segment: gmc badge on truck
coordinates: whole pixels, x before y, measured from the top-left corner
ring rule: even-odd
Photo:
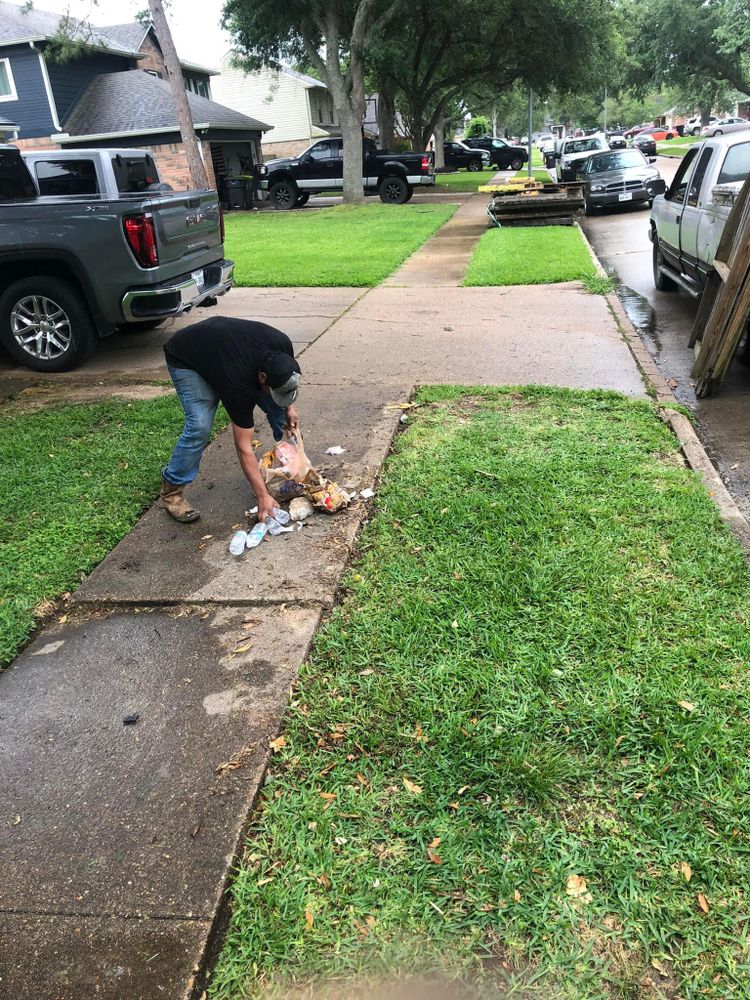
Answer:
[[[186,227],[191,228],[199,225],[206,220],[207,217],[205,213],[200,212],[192,214],[186,216]]]

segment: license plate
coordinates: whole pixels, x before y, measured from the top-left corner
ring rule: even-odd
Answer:
[[[633,197],[632,192],[626,193],[620,193],[618,197],[620,202],[632,201]]]
[[[198,286],[200,288],[202,288],[205,282],[203,269],[192,272],[192,278]]]

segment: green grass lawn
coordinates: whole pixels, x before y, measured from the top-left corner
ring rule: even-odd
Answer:
[[[677,137],[672,140],[664,140],[657,143],[657,153],[662,154],[667,154],[683,157],[695,143],[705,141],[705,137],[701,136],[686,136],[684,137]]]
[[[370,204],[363,206],[340,206],[324,209],[253,213],[226,216],[226,254],[236,262],[235,276],[237,284],[244,287],[285,286],[374,286],[390,274],[446,222],[456,209],[456,205],[409,204],[401,206]]]
[[[476,192],[479,186],[489,183],[493,176],[498,172],[494,167],[490,169],[473,172],[463,170],[445,174],[441,173],[435,175],[436,182],[434,190],[452,192]]]
[[[482,237],[471,260],[464,282],[464,286],[538,284],[587,279],[595,275],[595,268],[590,255],[577,228],[572,226],[541,226],[537,227],[505,227],[488,230]]]
[[[296,689],[234,888],[234,916],[208,995],[214,998],[273,995],[359,997],[346,978],[435,972],[472,980],[474,991],[445,996],[592,998],[746,998],[748,981],[747,896],[750,845],[749,758],[750,571],[697,476],[683,466],[676,441],[650,404],[607,393],[534,388],[461,390],[445,387],[422,389],[408,428],[397,440],[356,562],[345,581],[345,598],[321,631]],[[317,978],[337,982],[333,993],[292,989]]]
[[[534,179],[543,183],[555,183],[555,182],[547,169],[542,166],[541,168],[537,167],[536,168],[532,167],[532,176]],[[528,177],[528,170],[526,165],[514,174],[515,177]]]
[[[82,575],[91,570],[129,530],[158,491],[161,468],[165,465],[181,425],[182,412],[174,396],[139,402],[112,401],[98,404],[54,406],[26,414],[0,415],[0,585],[0,665],[6,664],[35,627],[36,609],[78,585]]]

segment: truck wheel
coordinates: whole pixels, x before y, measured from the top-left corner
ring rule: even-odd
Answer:
[[[410,199],[410,189],[405,179],[396,175],[386,177],[380,182],[379,189],[380,200],[384,203],[391,204],[403,204]]]
[[[691,134],[694,136],[698,136],[700,133],[700,127],[696,127],[692,130]]]
[[[478,172],[481,168],[481,161],[476,159],[470,159],[467,165],[467,170],[471,172]]]
[[[298,196],[295,202],[295,207],[300,208],[307,204],[309,200],[310,196],[310,192],[306,191],[302,191]]]
[[[269,191],[269,199],[274,208],[278,210],[291,210],[295,205],[298,197],[300,193],[296,185],[293,181],[282,180],[272,185]]]
[[[653,267],[653,276],[655,288],[660,291],[673,291],[677,289],[677,284],[669,277],[664,274],[661,269],[663,258],[658,237],[654,232],[653,251],[652,259]]]
[[[16,361],[35,371],[44,372],[59,372],[69,370],[81,364],[93,351],[97,342],[97,333],[87,306],[80,292],[67,282],[54,276],[40,275],[21,279],[11,284],[0,297],[0,341]]]
[[[524,161],[520,157],[516,157],[511,160],[510,164],[510,168],[515,171],[520,170],[523,166]]]

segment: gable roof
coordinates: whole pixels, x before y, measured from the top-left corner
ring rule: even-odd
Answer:
[[[75,105],[63,126],[63,131],[74,137],[106,136],[120,134],[142,134],[177,130],[178,124],[169,83],[142,70],[132,70],[100,75],[93,79]],[[271,126],[188,91],[188,100],[196,127],[207,126],[230,129],[269,131]]]
[[[107,36],[123,46],[128,46],[139,52],[148,33],[154,32],[154,40],[158,45],[158,40],[151,22],[143,23],[136,21],[117,25],[107,25],[101,29]],[[180,63],[183,68],[211,76],[217,75],[219,71],[180,59]]]
[[[107,35],[107,29],[95,27],[88,22],[65,15],[38,9],[34,6],[27,8],[0,0],[0,46],[52,39],[62,27],[75,39],[95,49],[106,49],[114,53],[137,58],[141,55],[137,48],[132,48]]]

